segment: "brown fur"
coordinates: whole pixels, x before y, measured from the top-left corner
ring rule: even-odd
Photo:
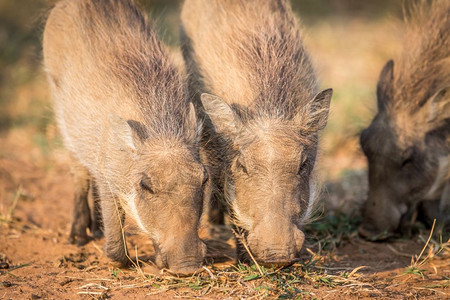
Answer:
[[[369,162],[369,177],[370,187],[369,198],[364,208],[365,221],[360,231],[366,236],[383,231],[394,232],[408,217],[421,200],[435,200],[440,202],[440,212],[442,223],[447,216],[450,200],[444,191],[449,184],[450,174],[450,53],[450,5],[448,1],[437,0],[428,5],[426,1],[420,1],[411,7],[410,14],[405,23],[406,31],[403,51],[396,63],[389,61],[381,73],[377,88],[378,112],[371,124],[361,135],[361,144]]]
[[[317,146],[317,132],[326,125],[331,89],[320,93],[313,68],[302,41],[299,27],[288,3],[281,0],[244,1],[240,0],[186,0],[182,12],[182,30],[184,54],[190,78],[191,95],[196,101],[199,114],[206,113],[202,144],[212,171],[215,189],[213,201],[220,201],[225,198],[235,225],[245,230],[245,238],[252,252],[260,262],[271,264],[286,264],[296,259],[305,238],[299,227],[308,219],[314,203],[315,182],[313,175]],[[211,93],[216,96],[204,94],[200,97],[203,92]]]
[[[394,73],[394,94],[391,105],[393,110],[409,110],[412,114],[419,109],[436,93],[450,84],[450,59],[449,55],[450,43],[450,6],[447,1],[435,0],[429,5],[426,1],[422,0],[411,6],[409,12],[405,12],[404,50],[396,62]]]
[[[128,263],[122,230],[124,213],[130,216],[153,241],[157,252],[157,262],[160,267],[167,267],[177,272],[193,272],[201,265],[205,249],[198,236],[197,229],[202,206],[203,188],[206,174],[199,160],[197,142],[199,129],[194,111],[187,98],[184,80],[170,60],[167,51],[150,28],[147,21],[131,1],[123,0],[66,0],[58,3],[49,15],[44,34],[44,62],[53,96],[56,119],[66,147],[85,170],[75,173],[75,181],[88,182],[84,177],[88,176],[94,179],[100,195],[106,241],[105,250],[109,257],[124,264]],[[84,238],[86,228],[86,221],[71,234],[71,239]],[[88,188],[78,185],[75,192],[85,194]],[[84,201],[85,196],[76,197],[76,202]],[[85,205],[76,203],[77,208]]]

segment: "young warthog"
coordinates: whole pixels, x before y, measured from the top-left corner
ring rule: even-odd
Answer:
[[[144,17],[129,0],[67,0],[59,2],[49,15],[44,34],[44,61],[54,101],[54,111],[65,145],[79,165],[75,168],[75,221],[71,235],[73,239],[86,239],[86,211],[76,211],[82,207],[87,208],[86,197],[89,181],[95,181],[100,196],[106,242],[104,249],[107,256],[125,265],[129,263],[122,227],[125,214],[129,215],[146,234],[153,240],[157,255],[156,261],[159,267],[166,267],[177,273],[192,273],[200,267],[205,253],[205,246],[199,238],[197,230],[202,209],[204,184],[207,179],[207,173],[200,162],[197,144],[199,128],[193,107],[188,100],[184,81],[168,58],[168,53],[148,25]]]
[[[310,60],[304,48],[298,24],[287,1],[274,0],[186,0],[182,12],[182,29],[184,52],[190,77],[191,96],[196,97],[199,113],[204,109],[205,127],[202,144],[210,165],[215,189],[213,202],[225,198],[235,226],[243,230],[241,242],[247,243],[253,255],[260,263],[270,265],[287,265],[298,259],[298,255],[304,241],[304,235],[299,226],[309,217],[315,202],[316,186],[313,173],[318,145],[318,131],[326,125],[332,89],[319,92],[316,77]],[[246,259],[242,244],[238,243],[238,259]]]
[[[368,160],[370,189],[367,202],[363,208],[364,221],[360,229],[361,235],[372,238],[382,238],[396,230],[406,222],[407,217],[421,200],[439,200],[441,220],[448,216],[448,208],[450,197],[450,24],[450,2],[443,0],[426,4],[425,0],[412,8],[410,17],[406,25],[407,29],[403,55],[395,62],[389,61],[382,70],[377,87],[378,112],[369,127],[361,133],[361,145]],[[429,206],[433,202],[423,202],[424,207]]]

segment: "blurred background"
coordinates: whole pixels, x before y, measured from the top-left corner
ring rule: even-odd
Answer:
[[[403,1],[392,0],[363,1],[359,0],[291,0],[293,8],[302,21],[305,43],[314,60],[323,88],[333,87],[334,91],[328,125],[322,136],[322,152],[319,164],[322,177],[326,180],[328,189],[327,195],[331,207],[342,206],[345,200],[360,200],[364,198],[366,182],[365,174],[366,162],[359,148],[358,137],[361,130],[369,123],[375,112],[375,89],[378,75],[385,62],[397,54],[401,43],[400,21]],[[54,122],[49,93],[42,66],[41,38],[47,13],[56,0],[0,0],[0,200],[13,191],[5,184],[11,176],[8,161],[16,160],[18,168],[24,162],[38,166],[44,172],[52,169],[62,148]],[[137,0],[139,4],[146,10],[151,18],[157,20],[160,36],[174,51],[178,51],[178,37],[179,15],[181,0]]]

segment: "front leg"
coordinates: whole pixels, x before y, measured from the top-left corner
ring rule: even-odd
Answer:
[[[86,231],[89,227],[91,223],[90,212],[88,202],[89,182],[90,184],[91,178],[89,172],[76,158],[72,157],[71,160],[71,170],[74,193],[74,199],[73,220],[69,239],[69,243],[73,244],[77,244],[78,247],[88,243],[89,239]]]
[[[99,193],[97,185],[94,179],[91,182],[91,191],[93,206],[92,213],[91,217],[92,219],[90,230],[95,239],[99,239],[103,237],[103,228],[101,210],[101,202]]]
[[[123,230],[124,226],[125,216],[124,212],[117,197],[108,192],[104,193],[101,190],[101,208],[103,220],[103,227],[106,241],[103,249],[107,257],[108,257],[114,261],[118,262],[123,266],[129,266],[131,262],[129,258],[126,245],[125,234]]]

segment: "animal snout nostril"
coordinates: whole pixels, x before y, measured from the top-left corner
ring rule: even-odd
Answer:
[[[268,237],[266,234],[261,235],[250,234],[247,238],[249,248],[256,260],[263,265],[268,266],[286,266],[293,263],[299,259],[299,254],[305,239],[304,233],[296,226],[292,225],[288,226],[285,226],[281,233],[274,235]],[[261,232],[266,232],[265,230],[261,230]]]
[[[286,247],[275,249],[276,248],[266,246],[262,251],[255,251],[254,255],[257,262],[261,264],[261,265],[273,267],[286,266],[290,265],[295,262],[299,259],[297,250],[295,246],[290,247]]]
[[[285,250],[275,251],[273,250],[267,251],[265,256],[257,258],[258,263],[259,263],[264,266],[269,267],[281,267],[288,266],[292,264],[297,261],[298,261],[299,257],[297,257],[297,253],[293,251],[290,249],[283,249]]]
[[[299,259],[291,259],[293,260],[288,260],[270,261],[271,260],[265,261],[260,261],[259,264],[265,267],[273,268],[282,267],[287,267],[295,263]]]
[[[193,242],[190,247],[186,246],[181,248],[174,247],[166,254],[167,260],[167,267],[169,272],[177,274],[183,276],[187,276],[201,271],[204,258],[206,254],[206,246],[204,242],[199,239]]]
[[[191,258],[187,257],[182,260],[174,262],[173,262],[168,266],[169,272],[177,274],[183,276],[188,276],[202,271],[202,266],[203,258],[199,259],[200,258]]]

